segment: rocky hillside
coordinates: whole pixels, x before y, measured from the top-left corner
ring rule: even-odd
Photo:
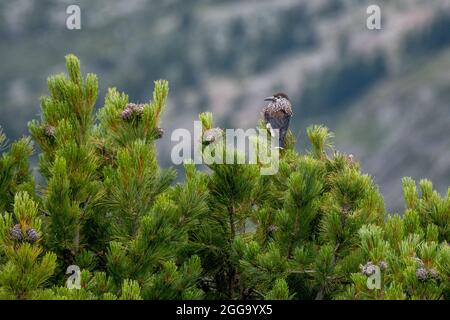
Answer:
[[[63,70],[63,56],[70,51],[79,56],[87,70],[97,73],[101,79],[100,106],[107,87],[114,86],[129,93],[132,101],[145,101],[150,98],[153,79],[166,78],[171,82],[170,104],[165,119],[166,133],[177,127],[192,128],[192,122],[200,111],[212,110],[219,125],[245,128],[254,126],[258,119],[263,97],[277,90],[287,91],[296,106],[292,128],[299,139],[299,148],[305,147],[305,126],[314,123],[324,123],[338,132],[338,146],[363,161],[364,169],[374,175],[387,199],[389,208],[398,209],[401,176],[431,177],[442,192],[450,183],[448,174],[450,163],[446,158],[448,140],[444,133],[450,122],[448,114],[448,49],[450,45],[450,4],[448,0],[421,1],[417,0],[377,1],[353,0],[229,0],[225,1],[181,0],[77,1],[82,11],[82,30],[72,31],[65,29],[65,9],[72,1],[45,0],[41,1],[20,0],[0,3],[0,60],[0,124],[11,138],[26,134],[26,121],[38,115],[39,96],[46,93],[45,82],[48,75]],[[383,30],[370,32],[366,27],[366,6],[378,2],[382,10]],[[159,144],[162,162],[169,166],[170,136]]]
[[[382,190],[387,202],[393,207],[398,208],[402,200],[400,176],[407,175],[416,179],[427,178],[432,180],[439,191],[445,193],[450,184],[450,48],[430,59],[419,63],[402,77],[396,77],[380,83],[344,113],[337,129],[338,144],[341,148],[360,155],[363,167],[374,175],[377,181],[381,182]]]

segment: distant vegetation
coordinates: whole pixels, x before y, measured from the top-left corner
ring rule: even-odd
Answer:
[[[376,53],[372,56],[350,57],[343,56],[341,62],[337,64],[324,69],[320,74],[312,75],[303,89],[301,104],[308,114],[315,115],[326,112],[337,112],[363,94],[378,81],[382,80],[387,75],[387,68],[385,58],[382,54]]]
[[[166,129],[170,131],[203,111],[213,111],[222,126],[235,126],[238,119],[241,127],[253,126],[258,119],[261,98],[275,90],[287,90],[297,108],[291,127],[297,135],[304,134],[304,125],[313,122],[326,123],[331,128],[346,127],[347,132],[339,137],[353,137],[361,129],[355,128],[370,117],[370,112],[363,101],[381,87],[390,84],[393,79],[405,78],[413,71],[433,61],[450,46],[449,15],[444,6],[446,0],[420,1],[400,0],[383,4],[382,10],[386,15],[382,31],[371,33],[365,30],[365,8],[370,1],[346,0],[304,1],[300,4],[292,0],[224,1],[184,0],[160,1],[155,0],[116,2],[106,0],[80,1],[82,12],[82,31],[65,30],[65,2],[54,0],[7,2],[0,2],[0,61],[0,124],[12,140],[27,133],[26,123],[39,114],[39,98],[45,90],[44,81],[50,74],[62,71],[63,66],[59,58],[72,51],[84,61],[87,69],[98,74],[104,79],[99,89],[100,98],[104,97],[108,87],[114,86],[127,92],[134,101],[147,101],[151,94],[148,84],[159,78],[168,79],[174,90],[169,99],[170,109]],[[418,160],[415,143],[403,143],[392,149],[411,148],[403,153],[412,155],[408,163],[416,163],[417,175],[430,176],[439,187],[446,184],[445,177],[450,175],[441,163],[438,174],[430,171],[440,154],[432,151],[426,160]],[[420,97],[438,99],[420,102],[426,105],[440,106],[429,117],[444,119],[441,115],[448,103],[441,75],[433,83],[423,79],[416,80],[413,92],[428,86],[431,93]],[[358,134],[358,138],[364,145],[356,151],[368,166],[366,170],[375,174],[384,153],[380,144],[374,145],[371,136]],[[411,91],[383,102],[387,119],[398,113],[405,96],[411,96]],[[377,121],[371,121],[373,130],[383,132],[378,141],[401,141],[387,136],[388,132]],[[432,123],[425,122],[413,131],[418,135],[433,130]],[[358,121],[342,124],[348,110],[360,117]],[[381,176],[379,182],[389,195],[395,192]],[[389,175],[399,183],[404,168],[390,168],[399,175]],[[169,140],[162,140],[157,147],[167,150]],[[396,136],[411,137],[411,133],[395,131]],[[430,139],[425,145],[437,145],[437,139]],[[168,159],[162,159],[163,166],[168,165]],[[305,146],[303,137],[299,143]]]

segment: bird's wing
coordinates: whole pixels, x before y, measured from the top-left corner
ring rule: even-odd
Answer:
[[[277,129],[281,131],[284,131],[288,129],[291,116],[283,111],[284,110],[280,110],[276,112],[267,112],[264,114],[267,125],[267,127],[271,132],[272,136],[273,135],[273,131],[271,130]]]

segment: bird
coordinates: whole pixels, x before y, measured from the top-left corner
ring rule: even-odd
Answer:
[[[293,115],[292,106],[288,96],[284,93],[277,93],[272,96],[268,97],[263,100],[269,102],[268,105],[263,108],[262,112],[266,126],[272,136],[276,134],[274,130],[279,130],[279,148],[283,149],[285,145],[285,137],[289,127],[290,120]]]

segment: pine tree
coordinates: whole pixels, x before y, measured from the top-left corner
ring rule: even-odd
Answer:
[[[183,200],[187,197],[189,201],[180,201],[180,206],[185,207],[184,211],[188,212],[194,210],[187,208],[190,204],[196,208],[198,218],[193,221],[201,221],[201,224],[195,223],[190,224],[190,238],[192,242],[191,248],[199,255],[204,263],[205,272],[202,283],[210,298],[223,298],[228,299],[243,298],[246,294],[242,285],[239,270],[239,259],[234,249],[236,240],[240,237],[245,237],[249,232],[249,220],[253,211],[252,207],[258,197],[259,173],[257,165],[242,165],[235,162],[235,164],[210,164],[211,174],[207,174],[197,171],[193,165],[186,165],[187,189],[188,194],[184,196]],[[224,142],[221,136],[223,131],[213,127],[212,113],[204,113],[199,116],[202,123],[205,139],[202,149],[203,155],[213,157],[221,153],[223,157],[227,157]],[[232,156],[236,161],[240,155],[238,151],[234,150]],[[208,134],[213,131],[216,133],[214,139],[208,139]]]
[[[0,128],[0,150],[1,154],[0,161],[0,213],[7,211],[12,211],[14,202],[14,196],[17,192],[24,191],[28,192],[30,195],[34,195],[34,180],[30,172],[29,159],[32,154],[33,150],[30,138],[24,138],[14,142],[8,149],[8,145],[6,137]]]
[[[7,260],[6,263],[0,266],[0,299],[38,299],[46,293],[43,287],[52,275],[56,266],[56,256],[50,252],[45,253],[40,243],[42,235],[41,220],[38,213],[38,206],[26,192],[21,191],[16,194],[14,202],[14,212],[0,216],[0,251],[5,254]]]
[[[40,169],[47,181],[42,198],[44,210],[48,217],[45,222],[46,245],[58,255],[59,266],[58,279],[50,297],[60,299],[104,299],[154,297],[164,288],[173,287],[172,298],[200,298],[203,292],[195,287],[201,271],[200,261],[197,256],[179,257],[185,245],[187,233],[179,229],[178,213],[171,210],[169,197],[161,196],[176,176],[173,170],[160,170],[157,161],[155,140],[162,137],[163,131],[158,125],[165,108],[168,92],[168,82],[156,81],[152,102],[144,104],[129,103],[127,96],[113,88],[108,91],[103,108],[95,115],[94,109],[97,93],[97,78],[90,73],[84,78],[81,74],[79,60],[70,54],[66,59],[68,76],[62,74],[50,77],[48,81],[50,96],[42,98],[42,120],[29,122],[30,132],[41,148]],[[73,263],[81,268],[82,288],[74,290],[62,286],[65,269]],[[98,286],[107,283],[107,290],[99,290]]]
[[[176,175],[174,169],[161,169],[157,160],[156,140],[164,137],[161,121],[167,102],[169,89],[167,81],[156,80],[151,101],[147,103],[131,103],[128,96],[114,88],[108,90],[103,106],[96,113],[95,108],[98,87],[96,75],[82,76],[78,59],[70,54],[66,58],[67,73],[48,78],[49,95],[41,100],[42,118],[29,122],[29,130],[40,149],[39,168],[46,181],[36,191],[28,162],[32,149],[31,139],[24,138],[6,148],[5,136],[0,132],[0,148],[4,151],[0,159],[0,298],[11,299],[309,299],[450,299],[450,191],[444,196],[439,195],[428,180],[419,181],[419,189],[411,177],[402,180],[406,209],[402,215],[387,214],[383,198],[370,176],[363,173],[353,156],[338,152],[333,145],[333,134],[324,126],[311,126],[306,130],[312,149],[302,154],[295,151],[295,136],[289,131],[280,155],[279,172],[273,175],[260,175],[265,162],[261,160],[253,164],[239,164],[245,154],[236,147],[228,149],[223,129],[215,126],[212,113],[199,114],[204,133],[200,145],[206,168],[202,169],[187,160],[184,166],[185,180],[174,183]],[[71,265],[79,266],[80,289],[67,286],[66,268]],[[259,137],[250,141],[263,151],[275,152]],[[215,159],[224,160],[228,155],[235,161],[231,164],[211,161]],[[257,127],[265,129],[261,121]]]
[[[47,247],[56,253],[61,261],[65,261],[59,265],[64,269],[75,262],[79,256],[94,258],[93,254],[81,254],[85,251],[94,250],[104,242],[102,226],[104,222],[101,211],[95,209],[102,195],[100,175],[100,161],[92,142],[95,130],[93,112],[98,90],[97,77],[89,73],[85,78],[81,75],[79,59],[72,55],[67,55],[66,62],[68,75],[62,74],[51,76],[48,80],[48,87],[50,95],[41,99],[42,121],[33,120],[29,123],[29,131],[43,152],[39,155],[39,164],[41,173],[48,180],[43,192],[43,208],[48,218],[45,224],[46,242]]]
[[[365,226],[359,230],[361,240],[360,244],[365,258],[375,264],[381,267],[382,273],[381,286],[379,290],[367,290],[366,275],[356,273],[351,276],[353,283],[341,297],[353,299],[449,299],[450,259],[450,254],[448,226],[449,216],[449,195],[443,198],[433,190],[432,183],[424,179],[420,183],[421,197],[418,193],[415,182],[410,178],[403,178],[403,187],[406,206],[406,210],[402,218],[396,215],[390,216],[387,221],[384,229],[371,225]]]
[[[155,140],[161,138],[160,118],[165,108],[168,92],[168,83],[164,81],[156,81],[152,102],[145,104],[129,103],[127,96],[111,88],[105,100],[105,105],[99,113],[100,127],[99,142],[110,157],[103,171],[105,195],[102,205],[107,211],[111,219],[111,240],[107,255],[107,269],[116,284],[125,279],[134,279],[142,289],[142,296],[147,299],[182,298],[190,299],[202,297],[201,291],[195,288],[197,279],[200,275],[201,266],[199,258],[194,256],[186,261],[181,261],[182,267],[177,266],[179,255],[185,245],[187,235],[180,226],[179,213],[172,208],[174,200],[162,195],[168,188],[175,177],[175,172],[171,169],[162,171],[158,166],[156,153]]]
[[[308,128],[308,135],[313,147],[310,155],[300,156],[289,150],[283,157],[278,177],[273,177],[274,187],[285,191],[268,201],[258,214],[260,237],[248,242],[241,240],[242,270],[252,282],[253,292],[267,292],[272,284],[280,288],[279,279],[286,279],[285,295],[291,292],[298,299],[321,299],[338,298],[361,299],[440,299],[448,297],[448,220],[447,198],[442,199],[433,189],[429,181],[421,181],[422,198],[418,198],[414,182],[410,178],[403,179],[407,209],[402,219],[398,216],[386,216],[382,197],[369,176],[360,173],[358,164],[351,157],[335,152],[329,158],[324,148],[331,145],[328,140],[333,136],[324,128],[317,126]],[[375,265],[381,270],[381,289],[370,289],[367,284],[368,279],[374,272]],[[350,279],[354,284],[348,285]]]

